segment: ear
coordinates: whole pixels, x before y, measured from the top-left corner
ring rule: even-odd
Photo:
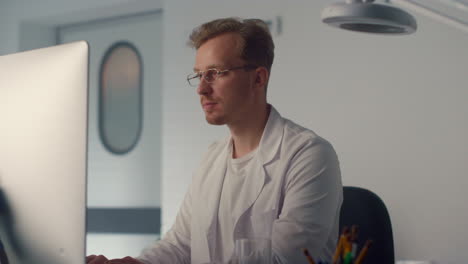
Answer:
[[[268,82],[269,77],[269,73],[266,67],[259,67],[255,69],[255,86],[257,87],[261,87],[265,88]]]

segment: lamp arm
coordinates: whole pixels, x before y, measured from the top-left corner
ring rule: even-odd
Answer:
[[[468,33],[468,23],[462,20],[452,16],[443,13],[435,9],[421,4],[414,0],[386,0],[386,2],[397,4],[420,14],[431,18],[447,25],[451,26]],[[461,2],[455,1],[459,3]]]

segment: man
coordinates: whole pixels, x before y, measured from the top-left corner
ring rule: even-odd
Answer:
[[[189,83],[196,87],[207,122],[214,125],[228,125],[230,136],[211,145],[192,181],[173,226],[163,239],[144,251],[137,260],[129,257],[104,263],[192,263],[196,264],[216,261],[227,263],[233,259],[235,240],[242,238],[269,238],[272,242],[273,259],[275,263],[304,263],[305,259],[301,250],[306,247],[315,259],[330,260],[337,242],[339,212],[342,200],[342,188],[338,160],[332,146],[314,133],[282,117],[266,100],[267,86],[274,55],[274,45],[266,24],[256,19],[242,20],[234,18],[213,20],[195,29],[190,36],[190,44],[197,49],[194,71],[188,78]],[[89,263],[103,263],[106,259],[102,256],[90,256]]]

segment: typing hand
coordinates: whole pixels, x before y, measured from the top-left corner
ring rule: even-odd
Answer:
[[[108,260],[105,256],[101,255],[97,256],[98,255],[91,255],[86,257],[86,263],[89,264],[103,264],[107,262]]]
[[[144,264],[139,261],[131,257],[127,257],[120,259],[116,259],[108,260],[105,256],[101,255],[97,256],[95,255],[91,255],[86,257],[86,263],[89,264]]]
[[[120,259],[115,259],[109,260],[106,262],[103,263],[106,264],[143,264],[143,263],[131,257],[127,256],[127,257]]]

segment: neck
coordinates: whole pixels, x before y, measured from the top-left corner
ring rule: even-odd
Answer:
[[[235,124],[228,125],[230,130],[233,142],[233,158],[239,158],[249,153],[257,148],[261,139],[265,126],[267,122],[271,107],[265,103],[263,106],[258,108],[258,110],[252,112],[244,117],[242,120]]]

